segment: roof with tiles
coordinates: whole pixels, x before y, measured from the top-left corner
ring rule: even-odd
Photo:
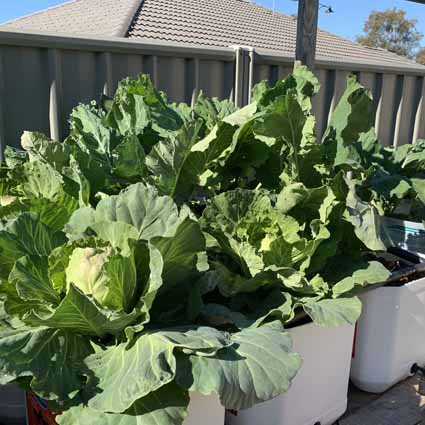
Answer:
[[[125,36],[128,30],[130,24],[133,20],[140,6],[140,0],[72,0],[27,16],[22,17],[6,23],[1,26],[4,27],[15,28],[38,31],[43,31],[90,36]]]
[[[74,0],[58,6],[6,23],[3,27],[48,31],[83,35],[118,36],[148,40],[179,42],[202,46],[226,47],[236,45],[240,45],[280,52],[285,55],[293,55],[295,50],[296,36],[296,19],[246,0]],[[325,31],[318,30],[317,54],[320,59],[338,60],[409,67],[424,69],[413,61],[382,49],[368,48]]]

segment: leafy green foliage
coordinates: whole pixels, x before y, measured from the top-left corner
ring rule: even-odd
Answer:
[[[20,380],[63,412],[59,424],[100,423],[180,425],[186,417],[190,391],[218,395],[224,406],[234,409],[246,408],[286,392],[302,363],[284,327],[302,310],[320,327],[356,323],[362,307],[356,296],[364,287],[385,281],[390,274],[381,264],[362,260],[362,251],[382,249],[375,219],[375,207],[358,191],[361,176],[371,176],[377,165],[389,161],[390,155],[376,148],[371,127],[371,101],[369,93],[352,79],[332,118],[323,143],[318,145],[314,132],[315,120],[312,114],[312,98],[319,90],[319,82],[305,67],[299,67],[292,76],[270,88],[264,81],[254,88],[254,102],[238,111],[231,102],[207,98],[201,94],[194,106],[170,104],[164,93],[158,92],[146,76],[122,81],[113,99],[76,107],[70,117],[70,136],[60,144],[38,133],[24,133],[21,151],[7,150],[5,166],[0,169],[0,384]],[[423,157],[415,150],[394,153],[394,157],[411,169],[422,166]],[[409,182],[424,197],[421,180],[415,175]],[[401,184],[395,192],[399,197],[407,188]],[[355,172],[354,181],[346,173]]]
[[[358,194],[362,199],[375,205],[381,215],[386,215],[407,220],[420,222],[425,220],[424,164],[425,156],[425,141],[419,140],[416,144],[406,145],[395,148],[383,148],[376,139],[373,150],[381,153],[369,159],[370,167],[363,173],[357,176],[356,183]]]

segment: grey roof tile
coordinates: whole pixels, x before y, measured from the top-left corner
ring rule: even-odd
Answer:
[[[141,37],[149,39],[200,44],[213,46],[246,45],[262,49],[278,51],[288,55],[293,55],[295,50],[296,36],[296,19],[269,9],[257,4],[242,0],[145,0],[143,6],[139,11],[131,25],[129,32],[129,37]],[[353,61],[377,64],[400,65],[418,67],[415,62],[382,49],[369,48],[322,30],[318,31],[317,54],[319,58]]]
[[[114,36],[124,36],[128,30],[128,26],[140,6],[140,0],[73,0],[6,23],[2,26],[4,27],[54,32],[83,35]]]
[[[196,45],[224,47],[240,45],[279,52],[285,55],[293,55],[295,50],[296,32],[296,19],[254,3],[243,0],[75,0],[5,24],[6,27],[86,35],[126,36],[130,38],[141,38],[148,40],[179,42]],[[359,62],[377,65],[395,65],[407,67],[425,69],[413,61],[384,50],[365,47],[325,31],[319,30],[317,48],[318,57],[324,59]]]

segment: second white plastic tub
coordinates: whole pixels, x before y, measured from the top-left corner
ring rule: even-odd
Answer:
[[[336,328],[322,328],[313,324],[308,324],[290,330],[294,344],[294,350],[303,357],[303,365],[287,393],[272,400],[235,414],[228,412],[227,417],[228,425],[312,425],[316,424],[325,425],[332,425],[337,419],[343,415],[347,407],[347,398],[354,327],[349,325]]]
[[[421,279],[399,287],[385,287],[374,290],[362,295],[363,311],[357,327],[351,373],[351,379],[358,388],[365,391],[375,393],[381,393],[409,376],[412,367],[415,363],[421,366],[425,364],[425,279]]]

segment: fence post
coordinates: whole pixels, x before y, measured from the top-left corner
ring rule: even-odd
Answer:
[[[238,107],[242,107],[251,102],[251,96],[254,80],[255,48],[250,47],[234,46],[235,54],[235,105]]]
[[[425,137],[425,133],[424,129],[425,125],[425,98],[424,100],[425,94],[425,78],[422,78],[421,90],[420,97],[417,108],[415,119],[413,138],[413,143],[416,143],[418,139]]]
[[[102,58],[104,71],[105,81],[104,79],[103,93],[105,96],[112,97],[113,95],[113,73],[112,56],[110,52],[104,52],[106,53],[102,53]]]
[[[378,104],[376,118],[376,132],[380,141],[386,146],[393,146],[393,130],[392,126],[395,118],[394,111],[396,96],[396,83],[397,77],[393,74],[383,74],[383,81],[380,98]]]
[[[252,93],[253,88],[254,84],[254,75],[255,55],[255,49],[253,48],[249,48],[249,61],[248,82],[248,104],[251,103]]]
[[[50,136],[52,140],[59,141],[61,140],[63,135],[62,126],[63,113],[62,102],[63,97],[62,86],[62,71],[61,54],[58,49],[48,49],[49,74],[50,84],[49,110]]]
[[[415,101],[416,81],[416,77],[410,76],[404,76],[400,105],[397,115],[394,136],[394,145],[397,146],[413,142],[413,138],[415,117],[414,105]]]
[[[243,102],[242,103],[243,95],[243,85],[244,69],[243,53],[241,47],[237,46],[235,49],[235,97],[234,102],[237,107],[241,107]]]
[[[193,78],[194,82],[193,86],[194,86],[192,94],[191,103],[192,109],[196,103],[197,100],[200,92],[200,63],[199,58],[195,58],[193,61],[194,67],[194,73]]]

